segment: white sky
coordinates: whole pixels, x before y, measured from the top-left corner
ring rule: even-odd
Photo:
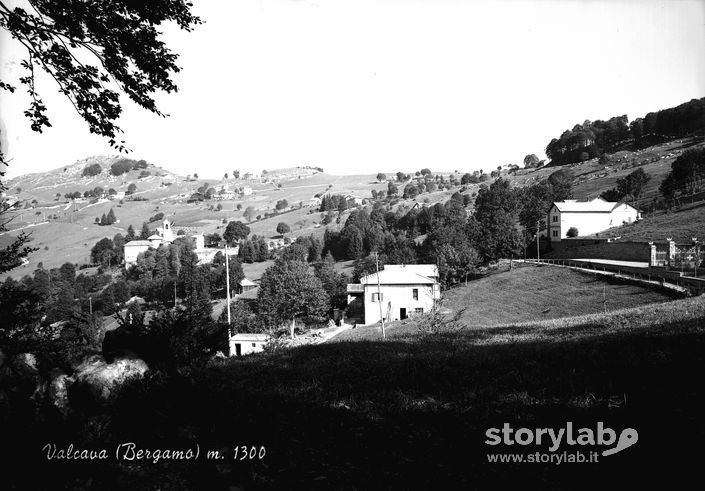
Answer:
[[[171,116],[165,120],[139,109],[124,98],[125,112],[120,122],[133,158],[142,158],[177,172],[217,178],[234,169],[257,170],[303,165],[319,166],[334,174],[412,171],[420,169],[468,171],[521,161],[528,152],[541,156],[550,139],[585,119],[596,120],[626,113],[631,119],[705,95],[705,1],[616,1],[282,0],[195,1],[195,10],[206,22],[190,34],[167,28],[166,40],[180,56],[179,93],[159,97],[160,108]],[[54,127],[40,135],[32,132],[22,113],[28,102],[24,94],[0,93],[0,126],[5,154],[13,159],[8,176],[57,168],[91,155],[114,153],[104,140],[88,133],[87,127],[47,78],[41,78],[39,87]],[[4,32],[0,37],[2,80],[17,80],[22,52]]]

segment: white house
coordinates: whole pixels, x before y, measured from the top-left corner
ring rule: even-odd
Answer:
[[[623,203],[608,202],[599,197],[589,201],[567,200],[554,203],[549,211],[548,222],[548,231],[551,241],[559,241],[566,238],[570,228],[575,227],[578,231],[578,236],[585,236],[601,232],[610,228],[633,222],[640,219],[640,213],[633,206]]]
[[[352,202],[352,204],[358,206],[363,204],[364,202],[363,198],[360,197],[351,193],[352,194],[346,194],[345,199],[348,203]]]
[[[133,240],[124,244],[124,256],[125,268],[128,269],[133,265],[136,264],[139,254],[144,252],[148,250],[152,246],[152,242],[148,240]]]
[[[257,288],[256,284],[250,280],[246,278],[244,278],[239,282],[239,287],[240,293],[245,293],[245,292],[253,290]]]
[[[161,227],[157,228],[157,233],[152,235],[146,240],[133,240],[124,244],[124,254],[125,268],[128,269],[135,264],[140,253],[147,251],[150,248],[157,248],[163,244],[168,244],[174,241],[176,237],[173,231],[171,222],[165,218]]]
[[[242,194],[245,196],[251,195],[253,192],[252,188],[248,186],[244,186],[243,188],[242,186]]]
[[[429,264],[419,265],[386,265],[383,270],[379,272],[379,288],[377,273],[362,277],[359,284],[349,284],[347,289],[348,295],[349,315],[351,304],[362,305],[364,325],[374,324],[380,321],[380,302],[382,307],[382,315],[386,321],[401,320],[413,315],[428,312],[433,308],[436,301],[440,299],[440,285],[438,281],[438,269],[436,265]]]
[[[229,336],[229,350],[230,356],[240,356],[263,351],[265,345],[269,342],[270,338],[269,334],[251,333],[240,333]]]

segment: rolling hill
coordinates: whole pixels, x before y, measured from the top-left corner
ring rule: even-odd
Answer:
[[[110,166],[124,157],[99,155],[51,171],[20,176],[8,182],[7,198],[20,200],[24,205],[17,210],[7,232],[0,235],[0,246],[6,244],[21,230],[32,232],[33,245],[40,249],[29,257],[29,264],[5,274],[16,278],[33,271],[40,262],[46,267],[58,267],[64,262],[87,263],[92,245],[101,238],[125,233],[130,224],[136,229],[161,212],[179,227],[206,233],[223,232],[224,223],[231,220],[249,221],[242,214],[251,205],[261,217],[249,223],[252,233],[269,238],[279,237],[276,231],[277,224],[284,220],[291,228],[291,237],[311,234],[322,235],[324,230],[320,223],[322,216],[316,209],[307,206],[313,195],[327,193],[352,194],[369,199],[373,190],[386,191],[386,182],[379,183],[373,175],[334,176],[311,168],[290,168],[270,171],[264,179],[195,179],[178,175],[153,164],[115,177],[109,173]],[[579,199],[593,197],[615,185],[616,180],[641,167],[652,176],[639,205],[648,207],[658,195],[658,185],[667,174],[674,159],[687,148],[703,145],[700,139],[679,139],[637,151],[621,151],[608,156],[608,164],[600,164],[596,159],[557,168],[521,169],[514,173],[503,170],[501,175],[517,187],[535,184],[560,168],[569,169],[574,175],[574,196]],[[701,209],[646,218],[637,224],[610,231],[610,235],[640,240],[664,239],[668,234],[685,240],[698,235]],[[240,199],[187,203],[189,196],[206,183],[218,190],[249,186],[253,193]],[[63,197],[66,193],[83,192],[99,187],[119,192],[126,191],[131,183],[138,187],[132,196],[122,200],[95,200],[73,203]],[[429,205],[446,200],[461,187],[457,186],[452,189],[423,194],[412,200],[400,200],[396,206],[423,203]],[[112,208],[118,221],[107,227],[97,225],[94,221]],[[266,218],[264,213],[274,213],[276,202],[285,199],[289,206],[281,214]],[[98,164],[102,171],[94,176],[83,176],[84,168]],[[472,196],[488,181],[466,186],[464,192]],[[328,227],[339,228],[347,217],[345,212],[339,223],[333,222]],[[398,183],[400,194],[406,183]],[[460,180],[463,171],[454,174]]]

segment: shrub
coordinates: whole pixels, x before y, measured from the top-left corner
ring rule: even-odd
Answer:
[[[103,171],[100,165],[96,163],[95,163],[88,166],[87,166],[83,169],[82,176],[87,176],[91,177],[99,174]]]
[[[579,232],[577,228],[575,227],[570,227],[566,235],[571,238],[577,237],[579,234]]]
[[[134,160],[128,159],[123,158],[115,162],[111,166],[111,172],[114,176],[118,176],[128,172],[132,170],[135,164]]]

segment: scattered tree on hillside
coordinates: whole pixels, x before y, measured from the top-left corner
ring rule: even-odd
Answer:
[[[567,237],[572,238],[578,237],[579,233],[578,229],[575,227],[570,227],[566,234]]]
[[[257,214],[257,210],[252,206],[248,206],[243,214],[243,215],[250,223]]]
[[[668,192],[679,190],[687,194],[693,194],[696,188],[705,178],[705,147],[701,147],[688,150],[675,159],[671,166],[671,170],[667,177],[668,182],[663,188]]]
[[[617,183],[616,189],[621,197],[630,196],[636,201],[642,194],[644,186],[651,180],[651,176],[645,172],[641,167],[626,176],[617,180],[616,185]]]
[[[133,170],[135,165],[135,161],[130,159],[125,158],[121,158],[115,162],[111,165],[110,173],[115,176],[119,176]]]
[[[379,173],[378,173],[376,177],[377,181],[381,182],[387,179],[387,175],[381,172]]]
[[[100,174],[102,170],[101,166],[97,163],[96,163],[89,165],[84,168],[82,174],[83,177],[87,176],[91,177]]]
[[[534,236],[537,232],[541,232],[547,228],[546,220],[549,209],[554,201],[553,190],[549,181],[541,181],[543,182],[527,187],[518,190],[521,207],[519,214],[519,222],[530,235]]]
[[[528,154],[524,157],[523,161],[525,168],[534,168],[539,166],[540,159],[534,154]]]
[[[398,195],[398,188],[395,184],[390,181],[391,182],[388,182],[387,194],[390,198],[391,197]]]
[[[127,189],[126,194],[129,195],[133,194],[137,189],[137,187],[134,183],[130,183]]]
[[[148,238],[148,237],[152,235],[148,225],[146,222],[143,222],[142,228],[141,230],[140,239],[144,240]]]
[[[265,271],[260,281],[260,288],[258,296],[259,312],[268,319],[270,326],[277,326],[284,322],[290,322],[291,337],[294,337],[295,319],[303,317],[321,317],[327,312],[330,300],[320,281],[310,269],[307,263],[303,261],[283,261],[279,260]]]
[[[225,231],[223,234],[223,238],[227,241],[229,245],[234,245],[242,239],[245,239],[250,233],[250,228],[242,222],[238,221],[230,221],[227,226]]]
[[[408,184],[404,187],[403,196],[403,198],[408,199],[412,199],[419,195],[419,188],[416,184],[412,183]],[[421,186],[423,186],[422,183]]]
[[[91,259],[94,264],[102,264],[106,265],[116,256],[116,252],[113,240],[107,238],[103,238],[95,244],[91,250]]]
[[[560,169],[549,176],[548,180],[552,187],[553,201],[561,201],[572,198],[572,190],[574,175],[570,170],[564,169]]]
[[[347,285],[350,281],[350,278],[344,274],[337,273],[334,268],[335,262],[331,254],[329,252],[323,259],[316,262],[314,266],[314,271],[316,276],[320,281],[323,288],[328,294],[330,299],[329,312],[333,309],[339,308],[341,309],[347,307]]]
[[[284,235],[290,232],[290,228],[288,224],[284,222],[279,222],[276,228],[277,233],[281,234],[279,235]]]

